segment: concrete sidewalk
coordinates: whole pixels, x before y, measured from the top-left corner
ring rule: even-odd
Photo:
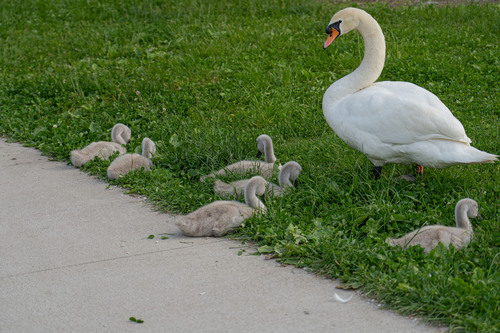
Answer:
[[[123,190],[114,188],[64,163],[48,161],[39,151],[0,139],[0,332],[385,332],[439,332],[443,330],[380,309],[378,304],[355,294],[349,303],[340,303],[334,300],[334,292],[345,298],[354,292],[335,289],[336,281],[319,278],[300,269],[281,266],[273,260],[265,260],[262,256],[238,255],[240,242],[213,238],[188,238],[181,235],[173,222],[173,217],[153,211],[141,199],[123,194]],[[144,320],[143,325],[128,321],[131,316]],[[161,240],[159,234],[170,233],[169,239]],[[147,239],[150,234],[156,235],[154,239]]]

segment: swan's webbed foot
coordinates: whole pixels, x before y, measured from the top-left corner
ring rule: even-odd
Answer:
[[[382,166],[374,166],[373,171],[374,176],[375,180],[379,179],[381,175],[382,170]]]
[[[402,179],[408,181],[408,182],[412,181],[417,181],[418,179],[422,179],[424,178],[423,171],[423,166],[419,165],[417,165],[416,168],[416,176],[411,175],[407,174],[401,175],[401,176],[397,178],[397,180],[401,180]]]
[[[405,180],[409,182],[412,182],[417,180],[417,178],[415,176],[407,174],[404,174],[400,176],[395,180]]]

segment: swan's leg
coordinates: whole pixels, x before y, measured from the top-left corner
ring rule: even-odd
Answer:
[[[381,175],[382,170],[382,166],[374,166],[373,171],[374,177],[376,181]]]
[[[416,169],[417,176],[419,176],[423,177],[423,166],[419,165],[418,166],[417,164]]]

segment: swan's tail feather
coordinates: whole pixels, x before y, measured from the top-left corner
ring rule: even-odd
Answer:
[[[213,173],[211,173],[211,174],[203,176],[200,177],[200,182],[204,182],[206,179],[211,178],[215,178],[215,174]]]
[[[439,141],[437,140],[432,142],[433,146],[419,146],[419,148],[423,153],[417,158],[422,159],[421,163],[415,162],[418,164],[430,167],[439,168],[443,168],[455,165],[480,164],[487,163],[493,163],[498,160],[498,155],[488,153],[468,145],[458,144],[457,143],[443,140]],[[432,153],[428,154],[430,148]],[[440,158],[436,158],[437,155]]]
[[[467,156],[463,156],[463,160],[465,160],[464,164],[470,164],[491,163],[495,163],[495,161],[498,161],[498,155],[488,153],[484,151],[477,149],[473,147],[470,147],[470,149],[466,155]]]
[[[206,230],[205,229],[202,221],[198,221],[187,218],[184,216],[179,216],[175,222],[176,225],[181,231],[185,236],[194,237],[212,236],[212,233]]]
[[[79,150],[72,150],[70,154],[70,160],[72,164],[76,167],[79,167],[83,165],[89,161],[90,159],[88,155]]]
[[[184,235],[188,236],[192,236],[194,233],[189,223],[182,218],[183,217],[178,217],[175,222],[175,224],[181,231]]]
[[[407,243],[406,237],[396,238],[389,237],[386,239],[386,243],[393,247],[398,246],[400,246],[404,248]]]
[[[398,244],[396,243],[394,238],[389,237],[386,239],[386,243],[390,245],[390,246],[394,246]]]

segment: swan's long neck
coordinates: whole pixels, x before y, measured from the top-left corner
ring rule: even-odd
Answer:
[[[468,214],[469,206],[466,202],[461,203],[463,204],[457,204],[455,211],[456,226],[459,228],[464,229],[468,231],[472,234],[473,232],[472,225],[469,218]]]
[[[362,61],[358,68],[350,74],[334,82],[327,90],[323,98],[323,110],[325,113],[329,105],[333,105],[337,101],[346,96],[354,93],[370,85],[376,81],[380,75],[383,69],[385,60],[385,41],[383,33],[379,25],[372,16],[364,12],[359,12],[359,24],[357,29],[363,37],[365,48],[364,56]]]
[[[156,151],[154,142],[148,139],[144,139],[142,143],[142,156],[144,156],[146,158],[152,158],[153,154],[155,154],[155,150]]]
[[[118,124],[113,127],[111,135],[112,141],[117,143],[121,145],[123,145],[127,144],[130,139],[130,137],[127,132],[129,132],[129,128],[124,125]]]
[[[254,208],[260,210],[260,212],[265,213],[266,213],[267,209],[264,204],[261,200],[257,198],[256,193],[258,185],[259,186],[263,187],[262,191],[260,192],[264,193],[265,191],[265,180],[263,184],[256,184],[256,182],[252,182],[252,181],[247,184],[247,185],[244,192],[245,202],[249,207]]]
[[[264,204],[261,200],[257,198],[257,197],[254,192],[253,195],[247,197],[246,192],[245,195],[245,200],[246,204],[250,207],[258,210],[263,213],[264,213],[268,210],[267,209]]]
[[[116,131],[112,132],[112,141],[117,143],[121,145],[122,145],[126,144],[125,140],[122,138],[121,133],[124,130],[118,129]]]
[[[265,161],[268,163],[274,163],[276,160],[276,156],[275,158],[274,151],[272,141],[268,141],[266,140],[264,145],[264,149]]]
[[[282,169],[279,175],[279,184],[282,189],[286,188],[287,187],[292,187],[293,185],[290,181],[290,171],[288,170],[283,170],[284,167],[282,167]]]

